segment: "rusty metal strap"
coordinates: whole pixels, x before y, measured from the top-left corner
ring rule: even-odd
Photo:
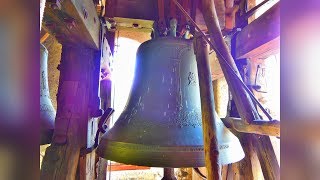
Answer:
[[[95,142],[93,146],[89,148],[82,148],[80,151],[80,156],[83,156],[90,153],[95,149],[98,147],[99,141],[99,134],[101,133],[105,133],[107,129],[107,127],[105,125],[106,123],[109,119],[113,113],[114,111],[114,109],[110,108],[108,108],[104,113],[99,120],[98,125],[98,129],[95,136]]]

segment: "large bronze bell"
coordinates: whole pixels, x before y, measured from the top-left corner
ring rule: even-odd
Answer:
[[[48,82],[47,66],[48,56],[48,52],[46,48],[41,44],[40,45],[40,143],[41,145],[50,143],[52,138],[54,127],[54,121],[56,113],[51,101],[50,96]]]
[[[192,40],[188,40],[170,37],[164,37],[142,43],[138,50],[137,57],[134,82],[131,91],[126,107],[113,127],[102,136],[98,150],[100,156],[113,161],[129,164],[157,167],[198,167],[205,166],[202,127],[200,94],[197,67]],[[244,157],[244,152],[238,139],[225,127],[220,119],[217,119],[218,125],[218,139],[220,156],[219,160],[221,164],[227,164],[239,161]]]

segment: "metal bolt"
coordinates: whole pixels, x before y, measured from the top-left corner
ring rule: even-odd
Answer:
[[[88,13],[86,9],[84,7],[83,10],[84,19],[87,19],[88,15]]]
[[[76,23],[75,19],[71,18],[65,18],[64,21],[66,24],[68,29],[73,29],[71,28],[75,27]]]
[[[132,24],[134,28],[140,27],[139,26],[139,24],[135,23]]]

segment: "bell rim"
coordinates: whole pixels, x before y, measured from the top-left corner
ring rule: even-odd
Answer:
[[[204,146],[163,146],[151,145],[139,144],[123,142],[107,140],[103,145],[101,144],[98,146],[97,153],[99,156],[109,160],[114,161],[121,163],[141,166],[156,167],[169,167],[173,168],[190,167],[205,167]],[[232,147],[228,146],[232,150],[227,150],[224,154],[224,150],[220,150],[220,160],[219,164],[223,165],[235,163],[243,159],[245,156],[244,152],[240,144],[236,143]],[[125,157],[134,157],[137,159],[127,158]]]
[[[204,167],[204,151],[203,146],[196,147],[194,146],[165,146],[147,145],[130,143],[114,141],[107,141],[107,142],[98,146],[97,153],[99,156],[109,160],[114,161],[121,163],[141,166],[156,167],[169,167],[173,168],[184,167]],[[132,158],[125,158],[130,157]]]

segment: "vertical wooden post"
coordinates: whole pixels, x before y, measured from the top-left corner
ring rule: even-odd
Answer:
[[[219,154],[218,143],[216,134],[217,130],[216,132],[215,111],[214,98],[213,91],[211,75],[209,63],[209,49],[208,45],[201,37],[197,37],[194,44],[194,48],[196,56],[200,89],[201,102],[202,120],[203,135],[204,143],[205,159],[208,175],[208,179],[212,179],[219,180],[221,179],[221,167],[219,163]]]
[[[60,76],[57,100],[57,113],[55,123],[55,128],[52,143],[47,149],[43,160],[40,179],[48,180],[75,179],[79,160],[80,148],[87,146],[87,129],[89,114],[88,109],[90,89],[89,88],[90,75],[91,71],[90,66],[90,62],[94,57],[94,50],[81,47],[76,47],[68,45],[63,45],[62,52],[61,63],[59,67],[60,71]]]

